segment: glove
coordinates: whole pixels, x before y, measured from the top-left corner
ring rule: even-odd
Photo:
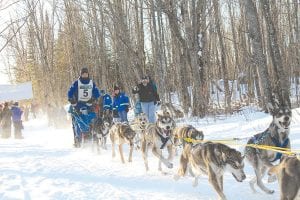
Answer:
[[[72,99],[68,99],[68,100],[72,106],[76,106],[77,102],[75,99],[76,98],[70,98]]]
[[[136,87],[133,87],[132,92],[135,94],[139,92],[139,90],[138,86],[134,86]]]
[[[129,108],[130,107],[126,106],[125,111],[128,112],[129,112]]]

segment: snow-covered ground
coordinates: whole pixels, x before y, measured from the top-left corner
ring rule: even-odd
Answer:
[[[73,135],[71,127],[67,129],[60,129],[48,128],[46,119],[40,118],[25,123],[24,140],[6,139],[0,139],[0,200],[7,200],[69,200],[118,199],[160,199],[164,200],[169,199],[206,199],[217,199],[217,196],[205,176],[200,179],[198,187],[192,188],[192,178],[188,176],[177,181],[173,181],[173,176],[177,169],[179,157],[175,157],[173,170],[164,168],[164,175],[157,170],[158,160],[150,153],[149,165],[150,171],[146,173],[140,151],[135,150],[133,154],[133,163],[121,164],[118,152],[116,158],[112,159],[110,146],[99,155],[90,148],[76,149],[72,147]],[[248,137],[267,128],[271,120],[270,116],[252,109],[245,109],[240,113],[229,117],[216,119],[211,118],[201,119],[183,119],[181,123],[191,124],[204,131],[206,139],[215,139],[241,137]],[[241,200],[261,199],[268,200],[279,199],[278,183],[266,184],[269,188],[275,189],[275,194],[269,195],[262,192],[252,193],[248,182],[254,174],[248,163],[246,163],[245,170],[248,179],[242,183],[237,183],[230,173],[224,177],[224,191],[228,199]],[[294,109],[290,137],[293,149],[300,149],[300,109]],[[124,146],[126,158],[128,155],[128,147]],[[242,147],[237,148],[242,151]]]

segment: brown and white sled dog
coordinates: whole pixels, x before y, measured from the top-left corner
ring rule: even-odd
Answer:
[[[198,179],[201,174],[207,174],[210,182],[221,199],[226,199],[225,195],[223,192],[223,176],[226,171],[230,172],[233,176],[238,182],[242,182],[246,177],[244,171],[244,164],[243,157],[240,152],[223,144],[218,143],[206,142],[207,143],[198,144],[194,146],[191,144],[187,144],[184,149],[180,158],[180,165],[177,173],[174,177],[175,180],[178,180],[181,176],[185,176],[188,171],[195,178],[193,184],[194,188],[198,183]]]
[[[276,106],[277,107],[270,109],[273,119],[273,120],[267,129],[263,132],[255,135],[249,140],[247,144],[252,144],[272,146],[284,148],[290,148],[290,142],[289,137],[291,117],[292,117],[291,110],[288,108]],[[273,151],[257,149],[252,147],[247,146],[245,149],[245,155],[247,159],[253,167],[255,172],[255,177],[250,181],[250,185],[253,191],[256,192],[254,186],[255,182],[265,193],[272,194],[274,191],[267,188],[263,183],[262,179],[265,174],[267,169],[273,166],[272,163],[281,158],[281,154],[277,153]]]
[[[112,116],[108,109],[107,111],[104,112],[102,120],[99,120],[99,122],[95,124],[94,128],[96,132],[97,148],[98,152],[100,152],[100,148],[107,149],[107,148],[106,144],[109,131],[112,125]]]
[[[149,170],[148,163],[148,150],[151,146],[152,150],[152,153],[159,159],[159,163],[158,170],[160,171],[162,170],[161,165],[162,162],[166,167],[171,168],[174,166],[171,162],[173,158],[173,138],[172,131],[175,126],[175,122],[174,121],[170,116],[169,114],[164,114],[162,115],[158,114],[157,116],[157,120],[155,124],[149,124],[146,129],[143,137],[142,140],[141,148],[145,165],[146,170],[148,171]],[[162,150],[164,149],[167,148],[169,154],[167,160],[162,154]]]
[[[134,146],[134,138],[136,134],[128,124],[122,123],[117,123],[113,125],[109,131],[110,138],[112,143],[112,157],[115,157],[115,147],[114,149],[115,144],[118,144],[119,148],[120,155],[122,163],[126,163],[125,162],[123,154],[123,150],[122,146],[126,143],[129,144],[130,148],[128,162],[132,162],[132,154]]]
[[[282,200],[299,200],[300,198],[300,160],[295,156],[291,157],[285,156],[284,155],[280,163],[280,164],[277,165],[273,167],[271,167],[268,173],[270,175],[276,175],[279,181],[280,193],[281,191],[280,198]]]
[[[204,135],[203,132],[198,130],[194,127],[190,125],[184,125],[186,126],[182,126],[174,128],[173,132],[174,140],[174,145],[177,146],[183,145],[183,149],[184,148],[186,143],[187,143],[185,139],[187,138],[195,140],[202,140],[204,139]],[[177,148],[176,150],[176,156],[177,154]]]
[[[147,126],[149,123],[147,116],[145,113],[141,113],[135,118],[134,122],[133,126],[132,124],[133,129],[136,133],[136,135],[134,139],[134,143],[136,144],[136,148],[139,149],[141,148],[141,142]]]

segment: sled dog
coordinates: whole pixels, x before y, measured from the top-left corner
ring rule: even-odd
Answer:
[[[178,180],[181,176],[185,176],[188,171],[194,178],[193,186],[197,186],[198,182],[198,179],[201,174],[208,174],[209,181],[221,199],[226,199],[225,195],[223,192],[223,176],[226,171],[231,172],[233,176],[238,182],[242,182],[246,177],[244,171],[244,158],[240,152],[227,146],[223,144],[218,143],[206,142],[194,146],[191,144],[187,144],[184,149],[180,158],[180,165],[177,173],[174,177],[175,180]]]

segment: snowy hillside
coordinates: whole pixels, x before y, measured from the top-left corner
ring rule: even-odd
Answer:
[[[174,182],[173,175],[177,169],[179,157],[175,157],[174,161],[175,167],[171,169],[164,169],[166,174],[161,174],[157,169],[158,160],[150,153],[149,166],[151,171],[145,172],[143,160],[140,152],[135,150],[133,154],[133,163],[122,164],[118,153],[115,159],[111,158],[110,146],[99,155],[90,148],[76,149],[72,148],[73,136],[71,127],[67,129],[58,129],[48,128],[46,119],[36,119],[25,123],[24,140],[7,139],[9,140],[0,139],[0,200],[62,200],[125,199],[160,199],[164,200],[169,199],[190,199],[217,199],[217,195],[208,182],[207,177],[203,177],[199,180],[199,184],[196,188],[192,188],[192,178],[188,176]],[[201,119],[184,119],[181,123],[191,124],[204,131],[205,139],[247,137],[267,128],[271,120],[270,116],[251,109],[247,109],[233,116],[216,120],[211,118]],[[269,188],[275,189],[275,194],[269,195],[262,192],[253,195],[248,182],[254,174],[248,163],[246,163],[245,171],[247,176],[246,182],[237,183],[230,173],[224,177],[224,191],[228,199],[239,200],[263,199],[267,200],[279,199],[278,183],[266,184]],[[294,109],[290,137],[293,149],[300,149],[300,109]],[[128,157],[128,149],[125,145],[125,157]]]

